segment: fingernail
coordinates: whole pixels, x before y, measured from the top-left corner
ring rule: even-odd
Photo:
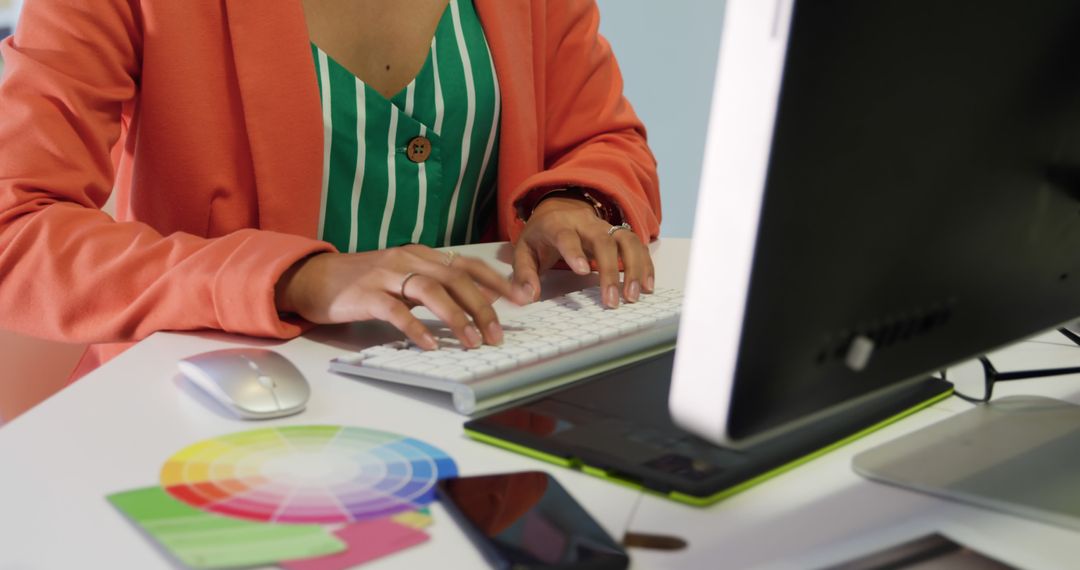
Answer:
[[[535,295],[536,295],[534,287],[529,283],[525,283],[520,289],[527,302],[531,302],[535,300]]]
[[[630,284],[628,289],[627,300],[631,302],[638,302],[641,290],[641,286],[637,280],[633,280]]]
[[[477,328],[472,325],[468,325],[465,329],[465,334],[469,347],[474,348],[481,346],[483,342],[482,336]]]
[[[607,288],[605,298],[605,303],[608,307],[612,308],[616,308],[619,303],[619,295],[617,287],[612,285]]]
[[[500,324],[496,321],[492,321],[487,327],[489,339],[493,345],[501,345],[503,341],[503,331]]]
[[[590,272],[590,268],[587,260],[584,258],[579,257],[579,258],[574,259],[572,264],[575,271],[580,274],[585,274]]]
[[[438,348],[438,344],[435,338],[429,333],[423,335],[422,339],[422,344],[421,348],[423,348],[426,350],[434,350]]]
[[[645,290],[651,294],[654,290],[654,276],[648,276],[645,281]]]

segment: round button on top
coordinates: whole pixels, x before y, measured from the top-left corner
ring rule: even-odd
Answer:
[[[422,136],[418,136],[413,138],[407,143],[406,150],[407,157],[414,163],[422,163],[428,159],[432,150],[432,144],[428,138]]]

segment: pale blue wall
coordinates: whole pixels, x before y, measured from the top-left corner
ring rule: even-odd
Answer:
[[[597,0],[601,13],[601,32],[611,43],[625,77],[625,93],[647,126],[650,142],[659,164],[663,212],[661,235],[671,237],[690,237],[697,191],[724,6],[724,0]]]
[[[0,38],[4,37],[13,31],[22,2],[22,0],[0,0]]]

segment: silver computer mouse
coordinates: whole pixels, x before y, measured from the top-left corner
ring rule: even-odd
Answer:
[[[215,350],[179,360],[178,366],[183,375],[210,396],[242,419],[269,419],[297,413],[303,410],[310,396],[310,388],[308,382],[297,368],[283,356],[271,350],[252,348]]]

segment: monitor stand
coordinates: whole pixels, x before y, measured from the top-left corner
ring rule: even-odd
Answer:
[[[1014,395],[982,405],[857,455],[853,462],[855,471],[870,479],[1073,529],[1080,529],[1080,494],[1076,494],[1076,483],[1080,478],[1080,406],[1050,398]]]

